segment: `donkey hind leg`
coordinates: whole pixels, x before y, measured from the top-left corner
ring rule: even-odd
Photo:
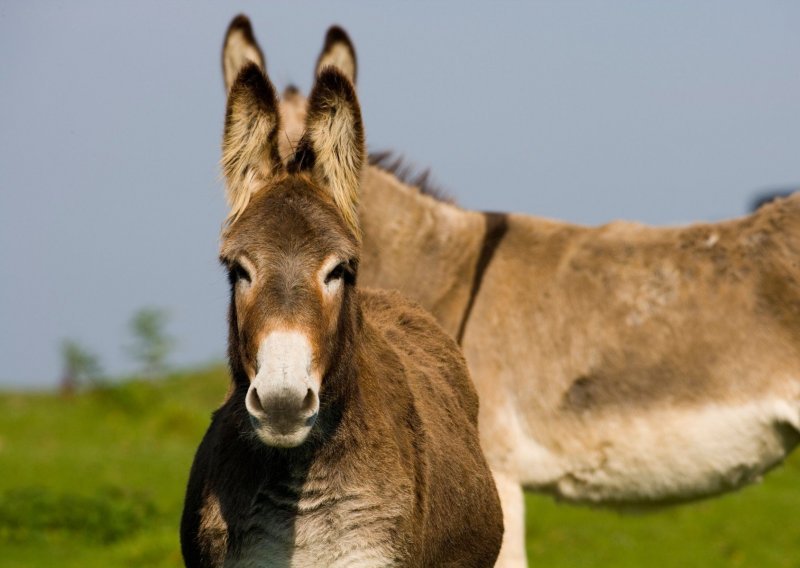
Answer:
[[[525,518],[523,490],[519,480],[515,477],[498,472],[493,472],[495,482],[502,506],[504,526],[504,534],[500,553],[495,565],[496,568],[527,568],[525,542]]]

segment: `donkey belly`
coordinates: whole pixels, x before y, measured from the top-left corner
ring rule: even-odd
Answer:
[[[605,413],[573,419],[561,416],[552,421],[563,435],[559,451],[553,451],[517,430],[518,437],[517,455],[522,483],[528,488],[550,492],[569,501],[643,504],[685,500],[720,493],[757,481],[762,474],[779,463],[800,440],[800,402],[776,398],[737,404],[711,404],[700,407],[683,407],[643,410],[636,415]]]

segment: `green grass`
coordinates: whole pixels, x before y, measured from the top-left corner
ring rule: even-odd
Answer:
[[[227,389],[227,377],[222,366],[198,372],[177,374],[157,382],[133,381],[67,398],[51,394],[0,393],[0,566],[58,566],[62,567],[121,566],[181,566],[178,527],[184,488],[194,450],[208,423],[210,412],[220,403]],[[646,514],[625,514],[563,505],[543,496],[527,495],[527,543],[531,566],[605,566],[800,567],[800,452],[762,484],[724,497]]]
[[[197,373],[175,375],[157,382],[134,381],[68,398],[47,394],[0,394],[0,566],[181,566],[178,527],[184,489],[193,454],[213,409],[220,404],[228,386],[224,370],[220,367]]]
[[[622,514],[607,510],[598,510],[559,504],[548,498],[537,495],[527,495],[527,546],[531,566],[566,567],[622,566],[643,567],[800,567],[800,523],[797,519],[800,503],[800,455],[795,454],[784,466],[769,474],[764,483],[718,498],[641,514]]]

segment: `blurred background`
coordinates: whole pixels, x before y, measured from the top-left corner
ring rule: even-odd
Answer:
[[[800,5],[796,2],[400,2],[133,2],[0,0],[0,390],[0,546],[0,565],[30,565],[58,558],[61,565],[173,565],[178,563],[176,517],[190,460],[210,412],[224,394],[227,281],[217,262],[218,233],[226,211],[217,163],[225,104],[220,65],[221,42],[228,22],[238,12],[248,13],[267,59],[269,74],[280,90],[291,82],[307,93],[324,33],[332,22],[345,26],[357,47],[359,91],[370,150],[394,149],[424,169],[465,208],[522,212],[593,225],[620,218],[661,225],[744,215],[761,194],[800,188]],[[718,500],[639,517],[559,506],[544,498],[530,496],[528,534],[531,558],[552,565],[798,565],[800,530],[792,530],[800,503],[800,467],[796,459],[761,486]],[[59,386],[67,397],[48,394]]]
[[[127,352],[128,321],[139,308],[152,305],[166,310],[176,340],[172,363],[184,366],[224,356],[227,283],[217,264],[218,232],[226,210],[217,166],[225,100],[220,67],[221,40],[228,22],[239,10],[248,12],[267,57],[270,76],[279,88],[293,82],[307,92],[324,34],[330,23],[340,23],[350,32],[359,56],[359,88],[370,150],[396,149],[421,168],[430,168],[436,180],[467,208],[516,211],[592,224],[623,218],[661,225],[743,215],[756,193],[800,185],[797,137],[800,129],[800,6],[796,2],[644,3],[434,2],[430,3],[320,2],[218,3],[141,1],[124,3],[3,1],[0,7],[0,260],[5,277],[0,280],[0,384],[31,388],[53,386],[61,375],[59,342],[70,337],[98,355],[107,374],[120,375],[136,369]]]

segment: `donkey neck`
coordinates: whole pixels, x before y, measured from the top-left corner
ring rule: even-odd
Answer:
[[[451,336],[455,336],[469,301],[472,277],[474,273],[485,228],[484,217],[479,213],[465,210],[422,193],[419,189],[405,184],[392,174],[372,165],[366,169],[362,179],[360,212],[364,238],[359,276],[361,285],[386,289],[396,289],[412,297],[433,314]]]

